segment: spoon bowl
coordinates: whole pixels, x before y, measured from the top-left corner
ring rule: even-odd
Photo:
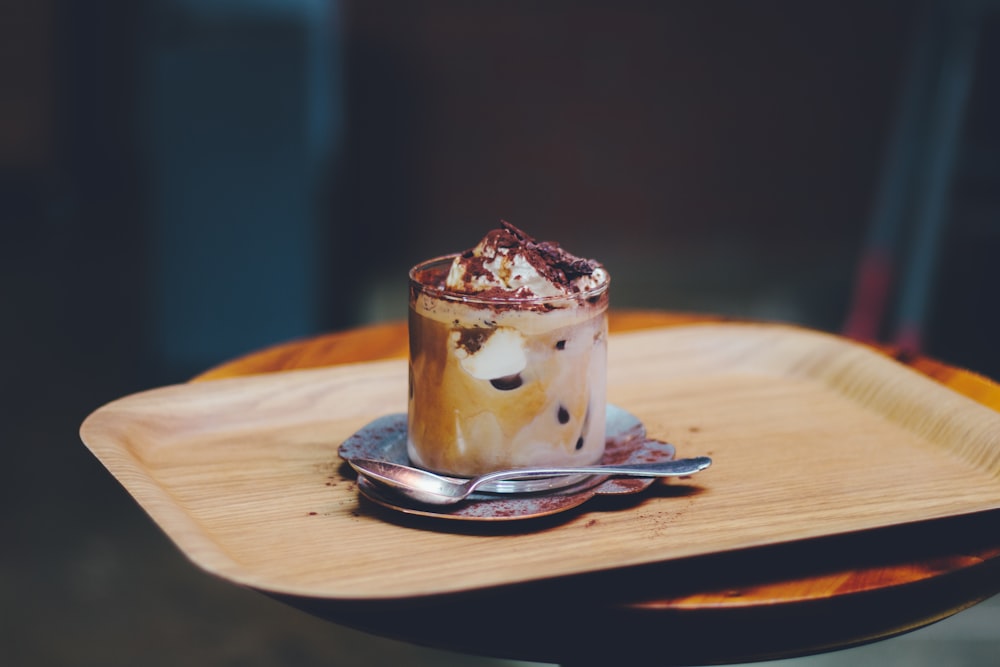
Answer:
[[[546,478],[567,475],[589,475],[651,477],[665,477],[688,476],[707,468],[712,462],[710,457],[698,457],[649,463],[563,467],[535,467],[495,471],[466,480],[457,480],[414,467],[386,461],[367,459],[349,459],[348,462],[360,475],[397,495],[425,505],[448,505],[460,502],[484,484],[510,479]]]

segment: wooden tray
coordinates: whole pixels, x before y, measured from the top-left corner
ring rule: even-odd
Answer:
[[[165,387],[122,398],[95,411],[81,426],[81,439],[195,564],[227,580],[271,592],[343,600],[383,600],[442,594],[625,567],[1000,509],[1000,415],[869,349],[834,336],[778,325],[713,324],[612,335],[609,353],[609,400],[642,418],[650,435],[674,442],[680,456],[709,454],[715,465],[686,483],[656,486],[627,505],[589,504],[552,522],[510,530],[457,531],[396,515],[359,500],[353,479],[335,456],[340,441],[382,414],[405,411],[406,361],[394,360]]]

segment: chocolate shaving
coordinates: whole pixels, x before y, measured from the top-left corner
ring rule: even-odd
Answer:
[[[591,275],[601,265],[594,260],[577,257],[566,251],[556,242],[546,241],[540,242],[522,230],[505,220],[500,220],[501,228],[490,232],[486,237],[498,247],[523,248],[526,259],[539,273],[552,283],[563,286],[569,291],[578,291],[574,283],[578,278]],[[484,270],[480,261],[478,270]]]
[[[504,285],[495,285],[497,277],[508,284],[512,276],[496,276],[493,270],[487,268],[499,255],[518,256],[529,264],[546,281],[561,288],[562,293],[568,296],[581,293],[581,278],[592,276],[602,266],[597,261],[578,257],[567,252],[556,242],[546,241],[540,242],[508,221],[501,219],[499,227],[489,231],[479,244],[461,253],[457,261],[461,263],[463,270],[461,285],[447,285],[444,289],[455,294],[470,294],[485,301],[493,300],[509,302],[519,300],[530,301],[539,295],[527,284],[512,290]],[[546,302],[517,306],[526,309],[548,310],[554,307]],[[431,277],[420,275],[418,279]]]

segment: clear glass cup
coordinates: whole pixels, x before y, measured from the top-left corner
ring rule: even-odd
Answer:
[[[409,389],[407,446],[413,464],[445,474],[471,476],[498,469],[542,465],[596,464],[604,454],[605,436],[608,279],[594,289],[571,296],[520,298],[489,298],[446,291],[443,285],[454,255],[419,263],[409,273]]]

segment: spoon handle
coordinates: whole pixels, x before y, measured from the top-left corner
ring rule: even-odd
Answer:
[[[650,463],[624,464],[618,465],[600,465],[565,467],[536,467],[498,471],[482,475],[470,481],[470,490],[487,483],[503,480],[532,478],[574,474],[582,474],[616,476],[653,477],[685,476],[706,469],[712,462],[709,457],[698,457]]]

